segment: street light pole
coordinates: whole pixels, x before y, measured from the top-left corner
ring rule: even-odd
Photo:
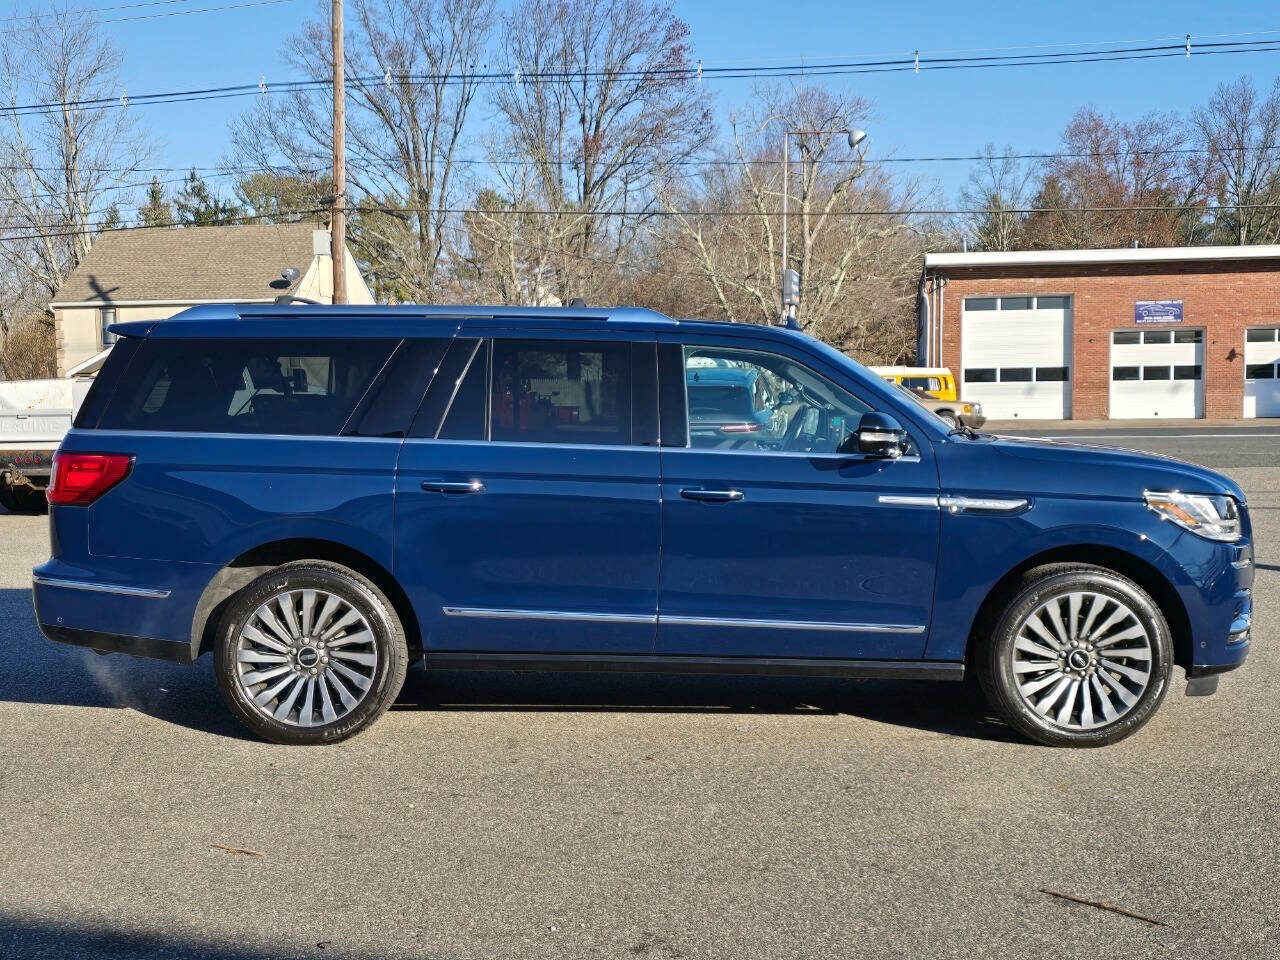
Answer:
[[[780,279],[782,285],[781,318],[784,326],[790,317],[786,294],[787,282],[786,272],[789,267],[788,250],[788,226],[787,221],[789,185],[789,144],[790,128],[784,128],[783,179],[782,204],[782,261]]]
[[[799,303],[798,274],[794,283],[789,281],[789,238],[788,223],[789,171],[789,139],[792,134],[799,136],[823,136],[838,133],[845,133],[850,150],[857,150],[867,139],[866,131],[859,128],[823,130],[793,130],[787,127],[784,132],[782,211],[782,266],[781,281],[782,321],[784,325],[795,325],[794,309]],[[857,171],[836,185],[836,193],[861,172],[861,164],[865,155],[865,146],[859,153],[860,166]]]

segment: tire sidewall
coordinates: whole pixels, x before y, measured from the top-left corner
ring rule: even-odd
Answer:
[[[300,745],[331,743],[351,737],[373,723],[392,704],[403,683],[407,665],[407,651],[402,627],[389,602],[377,587],[358,574],[336,565],[303,562],[284,566],[268,572],[242,589],[230,603],[218,633],[214,653],[215,676],[221,693],[239,720],[260,736],[276,743]],[[320,589],[337,595],[363,613],[374,635],[379,659],[373,681],[362,702],[348,714],[331,723],[310,727],[287,725],[262,713],[239,683],[237,675],[237,646],[240,630],[261,605],[281,593],[302,589]]]
[[[1166,620],[1150,596],[1133,582],[1117,574],[1099,569],[1065,572],[1039,579],[1014,595],[996,623],[980,678],[989,697],[1002,715],[1024,734],[1041,743],[1056,746],[1103,746],[1125,738],[1147,722],[1162,702],[1171,680],[1173,661],[1173,646]],[[1048,600],[1084,589],[1124,602],[1141,621],[1151,641],[1152,658],[1151,679],[1136,705],[1117,721],[1096,730],[1084,731],[1064,730],[1030,707],[1020,695],[1012,669],[1012,652],[1021,624],[1032,611]]]

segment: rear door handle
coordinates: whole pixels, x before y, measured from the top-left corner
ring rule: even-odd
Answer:
[[[742,500],[745,496],[743,492],[735,489],[719,490],[712,490],[697,488],[686,488],[681,490],[681,496],[686,499],[709,502],[729,502]]]
[[[485,485],[481,480],[461,481],[426,480],[421,483],[421,490],[428,492],[436,492],[450,494],[460,494],[479,493],[485,491]]]

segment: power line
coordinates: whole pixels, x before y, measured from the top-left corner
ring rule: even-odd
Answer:
[[[189,3],[194,0],[143,0],[143,2],[138,2],[102,7],[73,8],[69,11],[57,10],[50,10],[9,17],[4,19],[0,23],[36,20],[62,15],[66,13],[80,13],[94,15],[105,12]]]
[[[435,74],[408,74],[353,77],[348,81],[354,86],[367,89],[393,82],[411,85],[457,84],[487,84],[510,85],[583,79],[632,80],[758,79],[860,75],[872,73],[1033,66],[1066,63],[1088,63],[1277,51],[1280,40],[1250,41],[1220,41],[1187,47],[1185,43],[1148,45],[1084,51],[956,57],[902,58],[817,64],[757,65],[740,67],[701,67],[691,66],[619,70],[582,70],[503,73],[491,72]],[[283,93],[301,93],[328,89],[329,79],[293,79],[279,83],[238,84],[75,101],[27,103],[0,108],[0,114],[21,115],[48,113],[71,107],[85,110],[105,109]],[[254,6],[291,0],[252,0],[237,6]]]
[[[103,24],[150,20],[172,17],[209,13],[294,2],[294,0],[249,0],[245,2],[192,9],[178,10],[139,15],[120,17],[100,20]],[[189,2],[189,0],[180,0],[180,2]]]
[[[382,213],[389,215],[419,214],[558,217],[568,219],[605,218],[644,219],[678,217],[714,219],[745,219],[780,216],[780,211],[730,210],[613,210],[587,211],[515,208],[433,207],[366,205],[355,205],[347,209],[354,214]],[[1092,213],[1128,214],[1151,213],[1208,215],[1241,210],[1280,209],[1280,201],[1243,204],[1219,204],[1189,207],[1180,209],[1157,205],[1001,208],[1000,213],[1021,215],[1052,214],[1071,216]],[[104,221],[81,228],[0,237],[7,242],[32,239],[61,239],[107,232],[189,227],[194,225],[175,221],[115,227]],[[826,216],[833,218],[880,217],[903,218],[923,216],[953,216],[989,212],[980,209],[908,208],[830,211]],[[329,206],[291,209],[281,209],[259,214],[246,214],[225,218],[225,223],[236,224],[291,217],[305,218],[329,213]],[[0,230],[28,228],[0,226]]]
[[[895,164],[1000,160],[1100,159],[1128,157],[1172,155],[1210,155],[1216,153],[1256,153],[1280,150],[1280,142],[1226,149],[1210,148],[1157,148],[1105,151],[1018,152],[888,157],[876,159],[844,158],[824,158],[823,164],[865,164],[870,167]],[[204,179],[220,179],[262,173],[284,176],[310,177],[323,175],[327,169],[318,161],[314,168],[290,163],[259,165],[223,165],[213,166],[189,165],[97,168],[101,173],[162,173],[195,172]],[[536,161],[515,155],[500,155],[493,157],[453,157],[448,162],[461,165],[529,167],[545,164],[573,168],[577,161],[567,160]],[[772,159],[745,160],[730,158],[702,159],[687,158],[661,162],[661,166],[718,168],[723,167],[767,166],[780,162]],[[395,165],[401,158],[364,154],[362,158]],[[102,188],[114,190],[150,186],[150,180]],[[29,169],[27,165],[0,164],[0,171],[19,172]],[[45,172],[61,172],[60,166],[35,165],[29,168]],[[163,184],[186,182],[186,176],[159,181]]]

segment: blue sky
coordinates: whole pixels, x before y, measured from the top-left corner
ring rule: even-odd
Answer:
[[[1266,2],[954,3],[871,3],[795,0],[784,4],[753,0],[677,0],[675,11],[689,23],[695,52],[707,64],[775,62],[888,53],[1115,41],[1263,31],[1280,31],[1280,6]],[[1161,60],[829,78],[872,99],[877,113],[869,127],[872,157],[974,153],[988,141],[1030,152],[1052,151],[1071,113],[1086,103],[1129,119],[1153,110],[1184,112],[1208,97],[1218,82],[1249,73],[1261,87],[1270,84],[1280,70],[1280,52]],[[105,29],[125,53],[125,88],[136,93],[287,78],[280,54],[283,37],[322,8],[311,0],[283,0],[265,5],[106,24]],[[142,107],[138,111],[161,145],[158,164],[213,166],[225,155],[228,119],[244,108],[247,101],[231,100]],[[964,162],[911,165],[916,174],[937,180],[944,200],[952,201],[968,170]],[[752,80],[727,80],[710,84],[722,115],[751,95]],[[105,18],[242,3],[248,0],[193,0],[189,3],[106,12]],[[107,7],[138,0],[82,0],[81,6]],[[4,0],[5,16],[26,12],[28,5]]]

